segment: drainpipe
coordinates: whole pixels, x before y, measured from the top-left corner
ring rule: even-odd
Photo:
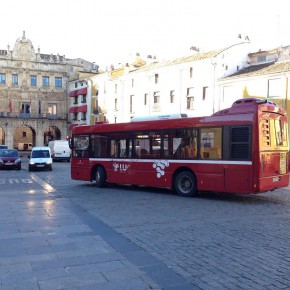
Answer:
[[[213,64],[213,78],[212,95],[212,99],[213,113],[215,113],[215,99],[216,95],[215,97],[216,91],[216,67],[217,65],[216,58],[212,58],[211,61],[212,66]]]

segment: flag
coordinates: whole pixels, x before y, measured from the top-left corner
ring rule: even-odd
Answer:
[[[19,111],[21,114],[23,110],[22,109],[22,101],[20,101],[19,104]]]
[[[41,113],[41,101],[39,99],[38,112],[40,115]]]
[[[12,100],[10,99],[9,106],[9,110],[11,114],[12,112]]]

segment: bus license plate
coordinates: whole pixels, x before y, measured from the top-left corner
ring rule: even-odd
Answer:
[[[279,182],[280,178],[278,177],[274,177],[273,180],[273,182]]]

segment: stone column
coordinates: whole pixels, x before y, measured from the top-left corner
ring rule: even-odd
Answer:
[[[14,129],[11,122],[8,122],[8,120],[5,120],[4,126],[3,126],[5,134],[5,145],[7,145],[9,149],[13,149],[13,133]]]
[[[36,137],[36,142],[35,146],[44,146],[44,138],[43,125],[40,120],[39,122],[38,120],[37,124]]]

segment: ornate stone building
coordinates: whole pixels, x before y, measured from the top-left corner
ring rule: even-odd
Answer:
[[[49,54],[41,54],[39,47],[36,52],[31,41],[27,39],[24,31],[22,38],[17,39],[13,50],[8,45],[7,50],[0,50],[0,144],[6,144],[10,148],[18,148],[18,143],[32,143],[33,146],[38,146],[47,145],[49,140],[58,139],[65,139],[68,133],[68,81],[79,78],[79,73],[84,71],[96,74],[96,65],[82,59],[66,59],[65,56]]]

